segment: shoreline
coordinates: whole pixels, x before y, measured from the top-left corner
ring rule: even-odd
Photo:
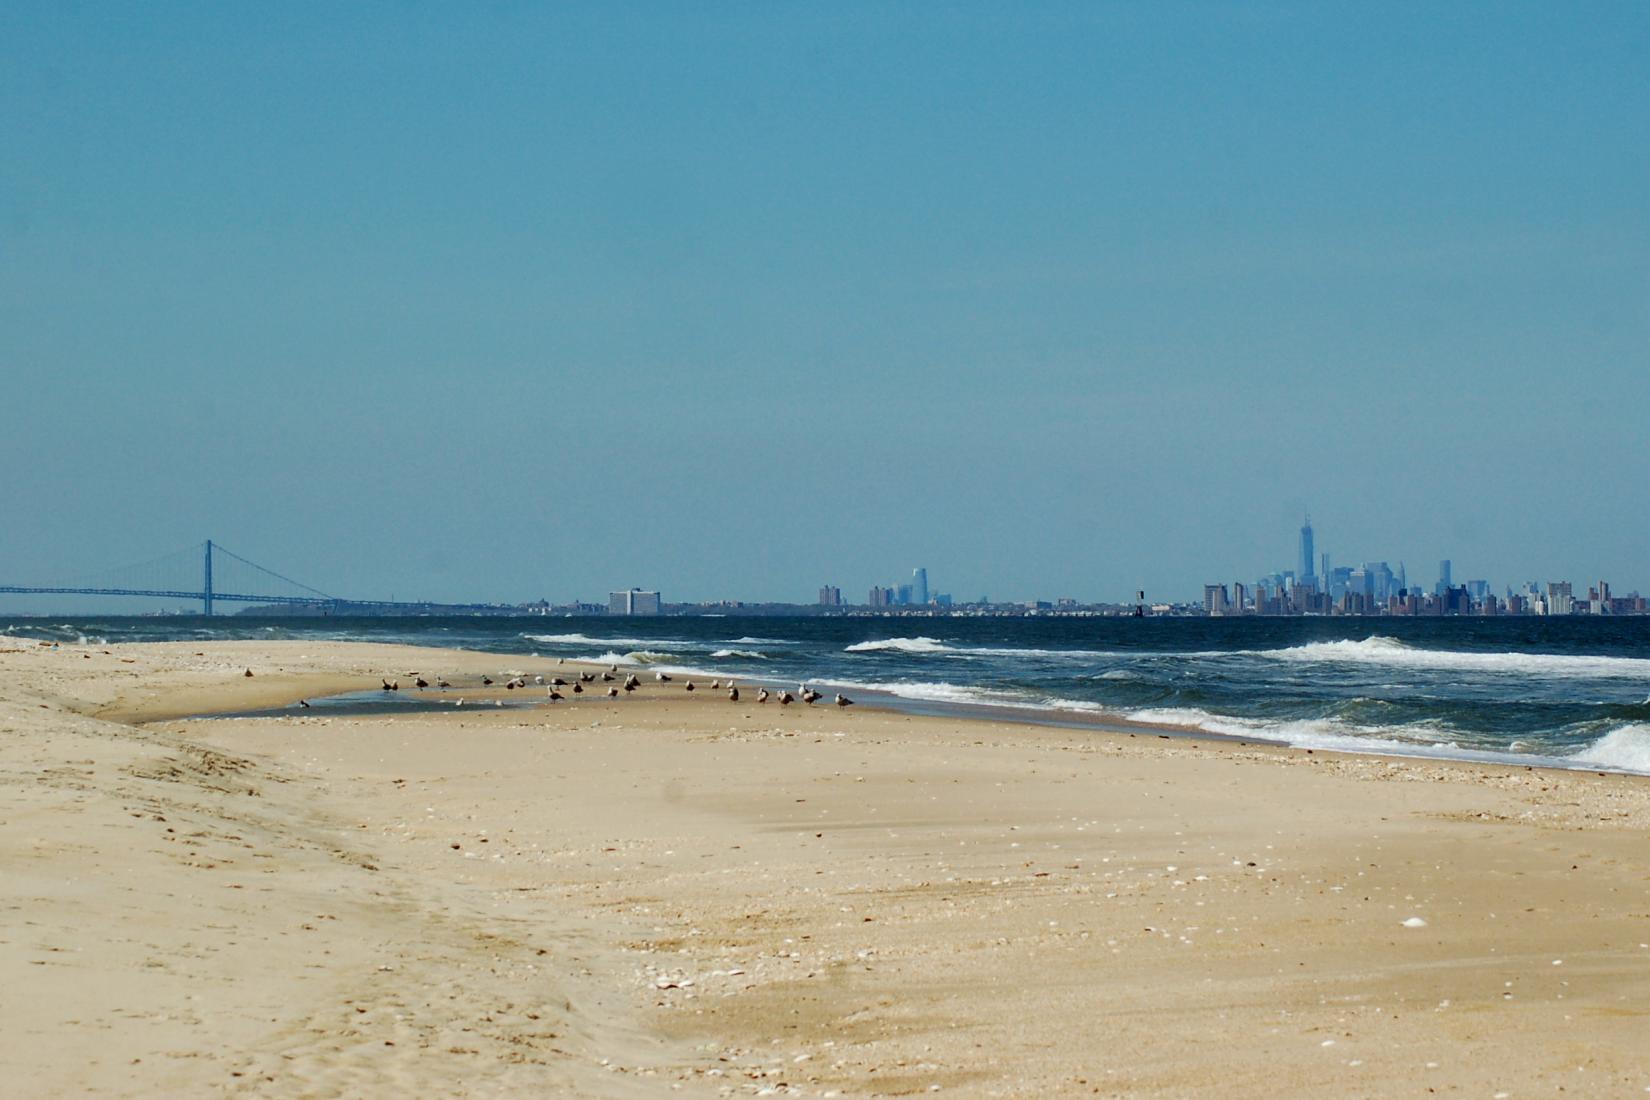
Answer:
[[[623,702],[351,716],[306,711],[274,717],[180,721],[168,714],[415,669],[472,676],[546,664],[502,655],[338,643],[232,643],[0,650],[2,903],[27,920],[0,938],[1,1024],[12,1037],[0,1068],[29,1095],[245,1092],[262,1096],[454,1094],[890,1096],[939,1090],[959,1095],[1288,1096],[1642,1090],[1650,1084],[1642,1027],[1650,1017],[1650,787],[1640,777],[1308,751],[1140,731],[1130,735],[864,708],[786,708],[654,688]]]
[[[1650,733],[1629,714],[1589,723],[1569,720],[1536,729],[1515,720],[1497,738],[1494,714],[1483,712],[1460,728],[1418,719],[1364,721],[1310,708],[1286,707],[1281,715],[1206,702],[1142,701],[1100,703],[1072,697],[1054,687],[988,687],[992,680],[950,683],[949,667],[882,673],[831,664],[827,655],[804,671],[813,658],[785,658],[787,672],[747,667],[720,669],[717,656],[780,657],[786,652],[737,654],[736,645],[776,641],[769,638],[701,639],[692,645],[726,645],[726,651],[705,656],[674,652],[679,639],[655,639],[666,652],[618,652],[629,647],[647,649],[654,644],[644,637],[597,638],[581,634],[538,634],[526,629],[507,638],[469,638],[479,645],[467,652],[521,663],[554,661],[558,654],[542,655],[535,642],[584,643],[594,650],[609,645],[613,653],[567,652],[559,656],[575,662],[621,661],[627,669],[649,675],[657,669],[705,679],[738,675],[747,683],[788,688],[799,674],[829,691],[840,689],[868,704],[904,713],[1102,731],[1154,731],[1206,740],[1279,745],[1310,752],[1339,752],[1380,757],[1453,760],[1472,766],[1495,765],[1650,776]],[[1623,663],[1622,657],[1592,657],[1584,653],[1532,656],[1548,665]],[[1472,662],[1521,659],[1521,654],[1447,650],[1426,656]],[[892,638],[855,643],[848,650],[894,648],[933,640]],[[395,641],[361,645],[410,645],[420,653],[443,651],[422,639],[391,635]],[[300,690],[316,694],[346,691],[359,684],[322,682]],[[154,718],[183,717],[175,709],[152,708]],[[261,697],[270,705],[285,701],[278,692]],[[1353,646],[1391,641],[1378,636]],[[1626,664],[1650,665],[1650,661],[1627,659]],[[1617,676],[1613,666],[1596,674]],[[1188,659],[1210,655],[1189,651]],[[254,644],[270,639],[247,638]]]
[[[847,681],[819,679],[816,684],[855,691],[855,707],[897,714],[971,722],[1004,723],[1115,736],[1146,734],[1205,743],[1258,746],[1294,753],[1423,761],[1477,768],[1490,767],[1650,778],[1645,772],[1542,754],[1520,759],[1513,753],[1421,744],[1407,746],[1373,740],[1368,748],[1354,745],[1301,745],[1276,737],[1215,731],[1193,725],[1139,721],[1113,711],[919,699]],[[298,698],[323,699],[369,692],[373,689],[330,673],[260,685],[255,705],[188,714],[157,705],[135,709],[109,708],[97,714],[114,720],[139,722],[223,720],[249,716],[276,717],[275,708],[295,705]],[[611,665],[571,658],[548,658],[536,652],[510,653],[410,645],[390,647],[404,650],[410,666],[423,654],[463,655],[447,661],[459,674],[514,671],[540,676],[562,670],[604,671]],[[438,699],[462,697],[474,704],[498,697],[521,709],[534,706],[525,698],[518,701],[501,691],[486,693],[469,684],[465,690],[419,693],[432,701],[426,708],[402,702],[413,690],[403,687],[395,713],[439,713]],[[687,666],[618,661],[622,674],[663,672],[684,679],[699,677],[734,682],[727,673]],[[786,688],[795,681],[773,677],[739,677],[737,682],[748,687]],[[605,699],[567,697],[572,705],[605,704]],[[663,686],[643,676],[643,689],[656,694]],[[192,643],[116,643],[130,645],[186,645]],[[368,643],[327,643],[323,645],[363,645]],[[526,692],[542,686],[529,683]]]

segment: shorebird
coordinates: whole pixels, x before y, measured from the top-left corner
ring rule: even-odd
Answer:
[[[247,668],[244,673],[244,677],[250,678],[254,675],[251,669]]]
[[[609,672],[603,672],[600,679],[604,682],[613,682],[617,678]]]
[[[686,691],[691,692],[695,691],[695,684],[690,680],[685,683]]]
[[[804,691],[801,696],[804,702],[810,705],[822,698],[822,694],[817,691],[809,689]]]
[[[634,674],[630,674],[626,679],[624,683],[626,690],[633,690],[640,687],[640,679]]]
[[[582,693],[584,689],[583,688],[582,683],[576,682],[572,685],[572,693]]]
[[[417,688],[423,689],[430,686],[428,682],[420,676],[415,681]]]
[[[452,685],[444,678],[438,678],[437,685],[439,689],[447,689]]]
[[[778,701],[782,706],[790,704],[793,700],[793,697],[789,691],[782,691],[778,697]]]
[[[761,688],[758,693],[757,700],[758,704],[764,704],[768,701],[769,693],[766,688]]]
[[[835,694],[835,703],[839,708],[843,708],[854,705],[853,701],[839,693]]]
[[[740,693],[738,687],[735,685],[730,685],[728,689],[728,697],[730,701],[738,702],[740,698]]]
[[[559,687],[562,686],[567,686],[567,681],[559,677],[553,677],[550,681],[550,685]]]
[[[484,686],[490,686],[495,682],[489,677],[485,675],[482,678],[482,682]]]
[[[311,704],[307,700],[301,699],[298,702],[298,706],[305,709],[311,708]]]
[[[607,692],[608,697],[613,698],[619,698],[619,689],[610,687]]]
[[[670,682],[672,678],[667,674],[663,672],[656,672],[656,680],[659,682]]]
[[[589,682],[593,682],[596,678],[595,673],[586,671],[579,674],[580,681],[588,683]]]
[[[392,681],[387,678],[381,678],[382,688],[385,691],[398,691],[398,681]]]
[[[565,698],[553,688],[551,688],[548,693],[548,697],[551,702],[561,701]]]
[[[536,685],[542,686],[545,682],[542,675],[535,675],[534,680]]]
[[[721,687],[720,680],[713,680],[710,686],[711,690],[716,690]]]
[[[455,707],[462,707],[465,701],[461,696],[455,703]]]

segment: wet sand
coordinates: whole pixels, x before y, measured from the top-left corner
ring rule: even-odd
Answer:
[[[0,646],[0,989],[0,1077],[15,1096],[741,1095],[1218,1096],[1627,1095],[1650,1089],[1650,785],[1635,777],[1310,753],[1267,746],[770,703],[651,682],[629,699],[584,696],[533,710],[490,708],[508,672],[572,677],[549,661],[426,649],[306,642],[41,647],[12,640]],[[452,711],[354,717],[295,710],[281,717],[183,722],[180,715],[281,706],[302,696],[363,689],[414,672],[450,677],[467,699]]]

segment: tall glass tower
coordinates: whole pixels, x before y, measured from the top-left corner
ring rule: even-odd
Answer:
[[[912,595],[914,604],[925,605],[929,602],[928,582],[927,571],[925,567],[918,567],[913,570]]]
[[[1300,550],[1298,575],[1303,582],[1311,582],[1315,579],[1314,564],[1314,532],[1308,515],[1300,531]]]

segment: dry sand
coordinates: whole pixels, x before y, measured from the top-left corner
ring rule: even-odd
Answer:
[[[1650,781],[1628,777],[1313,754],[1256,746],[769,704],[650,682],[632,699],[582,698],[529,711],[485,707],[479,674],[560,672],[547,661],[421,649],[298,642],[45,648],[8,639],[0,656],[0,1086],[8,1096],[806,1095],[1401,1096],[1644,1095],[1650,1081]],[[176,721],[178,715],[282,704],[417,671],[466,684],[470,707],[396,716]]]

